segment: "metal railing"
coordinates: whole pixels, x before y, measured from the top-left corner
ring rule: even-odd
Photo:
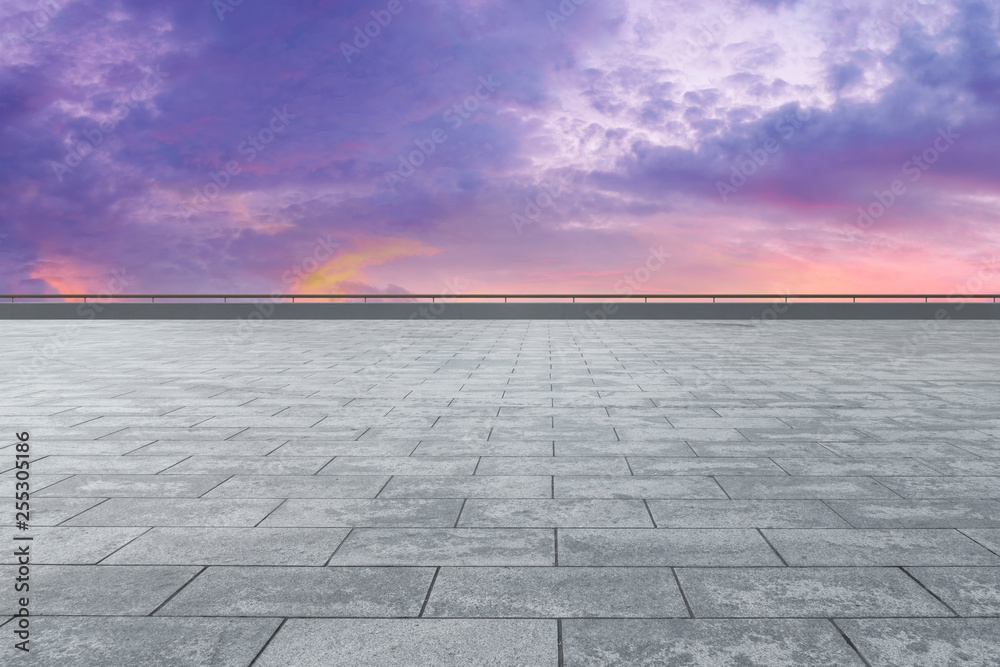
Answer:
[[[104,300],[149,299],[151,303],[166,299],[222,299],[224,303],[230,300],[249,299],[294,300],[341,299],[361,299],[365,304],[370,299],[387,300],[398,299],[459,300],[471,299],[486,300],[530,299],[561,300],[568,299],[575,303],[577,299],[613,301],[643,299],[646,304],[651,299],[710,300],[714,303],[717,299],[782,301],[808,299],[825,300],[838,299],[851,299],[855,304],[857,300],[886,299],[892,300],[911,299],[923,299],[925,303],[942,300],[957,301],[991,299],[994,304],[1000,294],[0,294],[0,299],[10,299],[11,304],[17,300],[36,299],[81,299],[85,302],[96,299]]]

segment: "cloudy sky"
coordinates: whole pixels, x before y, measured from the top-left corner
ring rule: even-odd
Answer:
[[[1000,254],[1000,10],[996,1],[878,0],[286,0],[279,2],[220,0],[3,0],[0,20],[0,290],[21,293],[109,292],[139,292],[333,292],[894,291],[998,289],[999,277],[981,281]]]

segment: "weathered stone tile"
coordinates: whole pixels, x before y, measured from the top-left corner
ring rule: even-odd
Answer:
[[[951,567],[917,567],[907,568],[908,571],[957,613],[962,616],[1000,616],[1000,567]]]
[[[1000,527],[1000,502],[989,500],[903,500],[888,500],[828,501],[829,506],[856,528],[945,528]]]
[[[94,497],[163,498],[198,497],[224,481],[226,476],[198,475],[76,475],[42,490],[37,493],[37,497]]]
[[[543,499],[518,500],[513,499],[472,499],[467,501],[458,524],[467,527],[653,527],[645,504],[639,500]]]
[[[873,619],[836,621],[872,667],[931,667],[959,665],[993,665],[1000,654],[1000,619]]]
[[[182,460],[183,456],[155,457],[135,457],[100,455],[81,455],[77,456],[55,455],[31,463],[33,472],[48,474],[93,474],[150,475],[158,473]]]
[[[51,665],[117,667],[175,667],[179,665],[210,665],[214,667],[246,667],[266,643],[280,623],[280,619],[242,619],[91,617],[38,617],[31,620],[32,636],[46,639],[31,644],[30,664],[41,667]]]
[[[569,667],[602,667],[608,665],[628,665],[632,667],[708,667],[766,667],[779,666],[812,667],[860,667],[864,664],[832,624],[825,620],[670,620],[568,620],[563,622],[565,665]]]
[[[404,567],[375,568],[353,567],[211,567],[162,608],[156,616],[190,616],[349,617],[416,617],[419,613],[434,574],[434,568]]]
[[[395,457],[371,457],[343,456],[335,459],[320,471],[321,475],[472,475],[479,461],[479,457],[457,456],[433,457],[429,456]]]
[[[695,458],[695,453],[684,441],[676,440],[666,440],[593,442],[587,441],[561,440],[555,440],[555,453],[556,457],[579,456],[630,456],[688,458]]]
[[[389,476],[363,476],[359,475],[329,476],[314,475],[306,476],[244,476],[236,475],[204,495],[207,498],[374,498],[389,480]]]
[[[555,498],[630,499],[675,498],[702,499],[725,498],[726,494],[719,485],[711,477],[699,476],[555,476],[554,481]]]
[[[147,616],[198,573],[201,568],[160,566],[133,567],[102,565],[38,565],[32,568],[30,578],[30,591],[31,611],[33,615],[126,616]],[[0,604],[4,607],[1,612],[15,612],[14,604],[15,598],[12,594]],[[0,566],[7,580],[12,581],[16,575],[14,566]]]
[[[782,566],[781,561],[756,530],[726,529],[559,529],[558,534],[558,556],[560,566],[696,566]]]
[[[697,475],[763,475],[770,476],[786,474],[784,470],[768,458],[695,458],[689,459],[628,456],[628,462],[635,476]]]
[[[32,538],[30,545],[31,563],[36,564],[57,564],[61,565],[92,564],[96,563],[144,532],[147,528],[90,527],[60,527],[33,527],[29,533]],[[17,560],[12,546],[0,560],[1,564],[16,564]],[[6,533],[8,545],[16,544],[11,538],[15,533],[13,529],[7,529]]]
[[[394,476],[380,493],[378,498],[550,498],[552,494],[552,477],[547,476]]]
[[[278,499],[211,499],[207,498],[193,499],[113,498],[65,522],[65,526],[252,526],[257,524],[282,502]]]
[[[892,477],[890,478],[878,478],[881,482],[904,498],[1000,498],[1000,477]]]
[[[716,479],[730,497],[736,499],[809,499],[898,498],[895,494],[877,481],[868,477],[756,477],[717,476]]]
[[[553,565],[555,555],[554,532],[550,529],[369,529],[354,529],[330,561],[330,565],[464,565],[523,566]]]
[[[762,617],[773,618],[796,617],[834,617],[841,618],[878,616],[890,617],[952,616],[951,612],[902,571],[895,568],[710,568],[677,569],[677,576],[695,617]]]
[[[597,568],[575,567],[562,568],[514,567],[445,567],[440,571],[425,611],[425,617],[476,617],[501,618],[514,617],[581,618],[688,617],[687,609],[670,568]]]
[[[292,499],[285,502],[260,525],[265,526],[305,526],[320,527],[333,526],[356,527],[450,527],[454,525],[462,508],[463,501],[459,499],[356,499]]]
[[[624,457],[483,457],[476,471],[476,476],[507,475],[618,475],[627,476],[632,475]]]
[[[30,526],[54,526],[104,501],[102,498],[56,498],[32,498],[30,505]]]
[[[229,475],[313,475],[330,462],[331,457],[291,457],[209,456],[195,455],[165,470],[162,474],[204,474]]]
[[[939,473],[935,470],[914,459],[905,458],[895,459],[862,459],[858,458],[848,459],[820,458],[815,459],[803,458],[777,458],[773,461],[791,476],[868,476],[874,475],[883,476],[932,475]]]
[[[985,549],[954,529],[768,529],[763,532],[771,544],[790,566],[916,566],[939,565],[1000,565],[1000,557]]]
[[[485,656],[494,665],[520,665],[536,667],[555,667],[558,663],[557,627],[555,620],[398,619],[293,619],[289,620],[256,662],[254,667],[325,667],[329,665],[421,667],[464,667],[483,663]]]
[[[102,563],[115,564],[224,565],[323,565],[348,533],[348,529],[326,528],[262,528],[210,527],[163,528],[154,528],[109,557]]]
[[[734,500],[650,500],[648,504],[657,526],[661,528],[849,528],[852,527],[820,500],[773,501],[769,500],[738,501]]]

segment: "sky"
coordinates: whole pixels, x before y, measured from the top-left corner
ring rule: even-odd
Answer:
[[[958,0],[284,0],[280,3],[251,0],[4,0],[0,5],[0,291],[14,293],[631,293],[1000,292],[1000,3]]]

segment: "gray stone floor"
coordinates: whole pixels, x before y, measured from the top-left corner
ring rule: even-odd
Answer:
[[[0,347],[6,376],[0,392],[5,439],[0,445],[0,484],[6,498],[14,493],[12,432],[30,431],[32,488],[31,653],[14,651],[11,621],[3,629],[2,664],[115,667],[193,665],[234,666],[454,665],[931,666],[1000,665],[1000,329],[995,322],[776,322],[580,321],[294,322],[62,322],[4,322]],[[14,613],[13,503],[7,502],[0,614]]]

